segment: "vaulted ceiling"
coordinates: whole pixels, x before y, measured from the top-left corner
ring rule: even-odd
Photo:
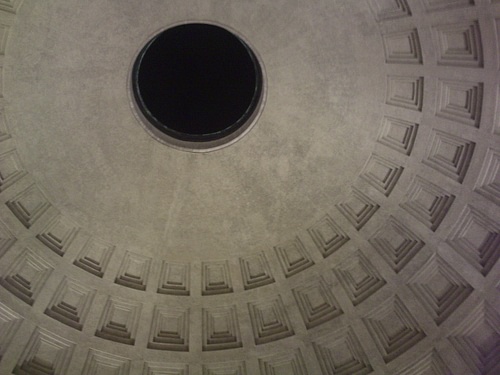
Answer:
[[[140,1],[0,0],[0,58],[1,74],[0,121],[0,374],[180,375],[500,374],[500,107],[500,1],[496,0],[146,0]],[[135,57],[152,36],[169,27],[187,22],[207,22],[225,27],[247,41],[262,63],[265,79],[264,105],[255,127],[229,147],[205,153],[182,151],[159,142],[145,130],[133,104],[129,78]]]

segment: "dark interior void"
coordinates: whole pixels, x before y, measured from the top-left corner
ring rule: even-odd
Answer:
[[[257,106],[262,91],[262,74],[255,55],[243,41],[229,31],[215,25],[194,23],[176,26],[161,33],[151,40],[141,52],[134,66],[133,81],[135,99],[146,118],[159,130],[178,139],[192,141],[208,141],[221,138],[233,132],[246,122]]]

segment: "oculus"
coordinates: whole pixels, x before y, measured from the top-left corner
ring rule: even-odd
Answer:
[[[141,49],[133,65],[131,83],[136,112],[149,131],[156,138],[175,147],[194,151],[213,150],[232,143],[245,134],[255,122],[263,106],[263,72],[258,58],[245,41],[226,29],[217,25],[205,23],[187,23],[168,28],[155,36]]]

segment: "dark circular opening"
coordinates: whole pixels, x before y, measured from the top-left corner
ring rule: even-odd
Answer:
[[[257,107],[262,91],[262,72],[256,57],[249,47],[238,37],[224,28],[212,24],[193,23],[176,26],[160,33],[147,43],[138,56],[133,68],[133,90],[135,99],[142,113],[153,126],[162,132],[179,140],[200,142],[211,141],[225,137],[234,132],[247,122]]]

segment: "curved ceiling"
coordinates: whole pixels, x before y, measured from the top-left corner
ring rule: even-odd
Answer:
[[[500,2],[485,0],[249,1],[194,0],[131,2],[56,0],[0,0],[0,61],[2,72],[0,156],[0,374],[201,374],[205,375],[338,374],[494,374],[499,372],[500,334],[500,210],[500,119],[498,104],[500,92]],[[224,26],[242,36],[262,60],[267,83],[264,109],[255,127],[239,141],[221,150],[200,154],[170,148],[150,136],[139,123],[132,105],[129,79],[134,58],[150,37],[169,26],[190,21],[206,21]]]

